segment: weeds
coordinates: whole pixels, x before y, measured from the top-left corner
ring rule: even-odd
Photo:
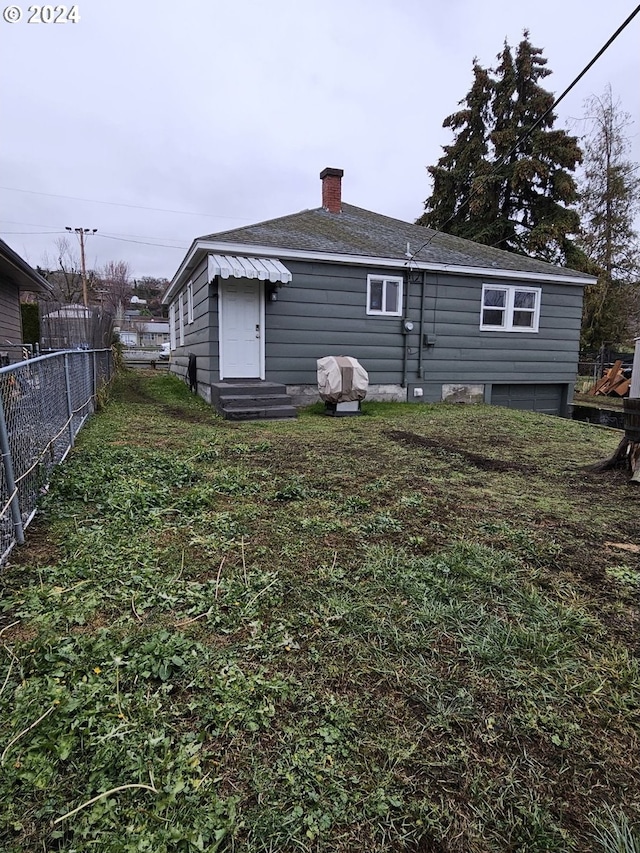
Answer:
[[[351,420],[315,418],[311,409],[293,423],[224,424],[171,377],[124,378],[99,416],[86,428],[72,457],[57,472],[28,545],[0,577],[4,624],[0,639],[0,845],[5,851],[184,851],[445,851],[452,853],[637,850],[631,822],[638,819],[640,779],[635,758],[640,710],[640,671],[635,651],[635,556],[632,552],[616,567],[601,544],[621,529],[637,530],[636,506],[612,489],[603,514],[597,483],[576,467],[610,452],[611,435],[550,419],[496,409],[365,404],[365,417]],[[502,470],[457,468],[461,448],[496,461],[496,435],[507,465]],[[426,441],[394,446],[386,432],[395,426]],[[567,475],[568,452],[577,469]],[[526,473],[513,467],[526,456]]]
[[[640,853],[640,837],[634,832],[626,815],[622,812],[617,814],[613,809],[607,808],[601,820],[592,820],[596,827],[595,839],[604,853]]]

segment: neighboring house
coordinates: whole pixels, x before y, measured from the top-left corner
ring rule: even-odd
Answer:
[[[2,360],[14,362],[22,360],[22,328],[20,298],[21,292],[30,292],[51,294],[52,286],[22,258],[0,238],[0,351]]]
[[[160,346],[161,344],[169,341],[169,323],[165,320],[149,320],[138,324],[140,339],[140,345],[145,346]]]
[[[317,399],[316,360],[329,354],[356,357],[370,374],[369,399],[421,401],[481,401],[558,414],[566,413],[576,376],[584,286],[596,280],[581,273],[472,242],[342,203],[341,193],[342,170],[328,168],[322,171],[322,207],[196,239],[162,297],[169,308],[173,372],[186,377],[191,354],[190,380],[204,398],[217,404],[221,382],[257,380],[282,384],[296,405]]]
[[[116,329],[121,344],[126,347],[134,347],[138,346],[138,331],[135,329]]]
[[[131,347],[159,347],[164,343],[169,342],[169,323],[164,320],[157,320],[151,319],[143,321],[139,320],[130,322],[125,321],[125,325],[117,330],[120,341],[124,346]]]

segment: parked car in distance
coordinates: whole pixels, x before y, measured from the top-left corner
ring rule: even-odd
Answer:
[[[162,360],[168,360],[170,357],[170,342],[165,342],[161,344],[159,358]]]

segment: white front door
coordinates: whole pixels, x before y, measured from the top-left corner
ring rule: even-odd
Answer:
[[[263,333],[264,313],[264,289],[261,281],[233,278],[220,281],[219,302],[220,346],[220,379],[243,378],[264,378],[264,337]]]

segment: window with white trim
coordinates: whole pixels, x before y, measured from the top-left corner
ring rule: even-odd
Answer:
[[[480,330],[489,331],[538,332],[541,294],[541,288],[523,287],[512,285],[504,285],[484,284],[482,294]]]
[[[180,346],[184,346],[184,301],[183,296],[181,293],[178,300],[179,328],[179,342]]]
[[[188,281],[186,292],[187,302],[187,323],[189,324],[193,323],[194,319],[193,304],[193,285],[192,281]]]
[[[175,302],[171,302],[169,308],[169,324],[170,344],[170,348],[172,351],[176,349],[176,331],[175,327],[176,317],[175,306]]]
[[[403,281],[402,277],[391,277],[372,275],[367,276],[367,314],[383,316],[402,316],[402,295]]]

